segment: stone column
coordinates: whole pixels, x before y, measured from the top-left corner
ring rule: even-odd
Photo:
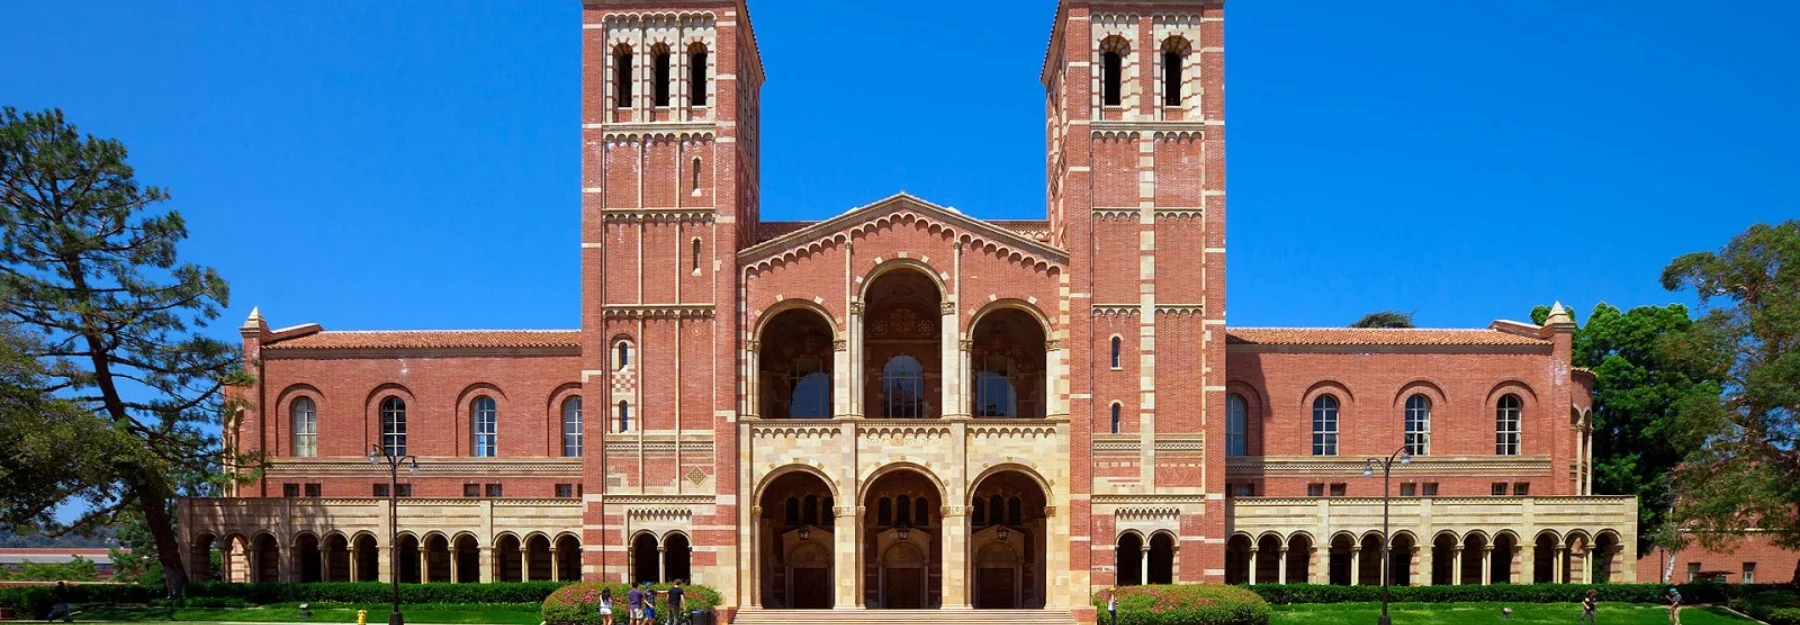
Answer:
[[[860,517],[856,514],[860,507],[855,505],[837,505],[834,526],[834,544],[836,596],[834,606],[840,608],[864,608],[864,595],[859,591],[862,570],[858,556],[861,541],[858,535],[860,531]]]
[[[1435,573],[1435,544],[1427,544],[1421,548],[1423,556],[1421,559],[1421,574],[1424,583],[1420,585],[1437,585]]]
[[[866,416],[864,394],[866,383],[863,326],[865,311],[865,303],[858,301],[851,301],[846,327],[847,337],[847,390],[848,414]]]
[[[969,538],[967,528],[967,517],[964,513],[964,506],[947,504],[943,518],[941,554],[943,562],[942,581],[942,607],[946,609],[971,609],[969,582],[971,575],[971,563],[969,555]]]
[[[1556,546],[1556,554],[1553,573],[1555,583],[1566,583],[1565,567],[1567,563],[1568,554],[1566,547],[1560,546]]]
[[[1590,556],[1591,551],[1584,546],[1570,555],[1579,561],[1580,579],[1580,583],[1587,584],[1593,584],[1593,572],[1592,559]]]
[[[324,582],[331,581],[330,551],[326,543],[321,542],[317,553],[320,566],[320,577],[319,581]]]
[[[496,556],[497,550],[492,546],[484,546],[478,548],[478,561],[479,578],[482,583],[491,583],[495,581],[496,573],[495,569],[497,562]]]
[[[422,541],[419,546],[418,554],[419,570],[420,584],[429,583],[431,580],[429,562],[429,550]]]
[[[1151,584],[1149,572],[1150,548],[1146,541],[1141,548],[1140,563],[1140,584],[1147,585]],[[1254,567],[1254,558],[1255,548],[1253,547],[1251,551],[1252,570]],[[1254,575],[1252,571],[1252,580]]]
[[[1361,543],[1353,545],[1350,552],[1349,585],[1355,586],[1360,584],[1360,569]]]
[[[946,300],[940,303],[940,331],[941,407],[938,413],[943,416],[964,415],[969,413],[969,401],[963,390],[966,382],[961,366],[964,354],[961,350],[961,332],[954,294],[945,293]]]
[[[1253,585],[1258,583],[1258,559],[1259,547],[1253,546],[1249,549],[1248,556],[1248,583]],[[1146,546],[1144,553],[1146,577],[1146,581],[1148,581],[1148,560],[1149,550]]]
[[[377,564],[379,581],[391,583],[397,578],[399,572],[395,561],[394,554],[388,546],[377,544]]]
[[[348,569],[349,581],[355,582],[360,581],[359,572],[359,561],[362,550],[352,544],[349,550],[348,563]]]
[[[839,338],[833,342],[832,399],[832,415],[837,417],[858,413],[851,402],[853,381],[851,377],[852,366],[848,339],[843,337],[847,335],[848,322],[844,332],[840,333]]]
[[[561,548],[553,546],[551,550],[552,567],[551,574],[552,581],[563,581],[561,575],[561,568],[560,564],[562,556]]]
[[[759,340],[752,339],[744,341],[745,381],[744,395],[746,404],[744,408],[745,412],[766,418],[770,415],[761,415],[761,396],[760,345]]]
[[[1063,378],[1064,365],[1063,361],[1065,354],[1062,348],[1062,341],[1053,336],[1046,341],[1046,362],[1044,400],[1046,416],[1068,414],[1069,410],[1058,391],[1057,385]]]
[[[1492,583],[1491,577],[1492,565],[1492,555],[1493,547],[1491,545],[1483,547],[1480,558],[1481,564],[1481,585],[1489,585]]]
[[[765,567],[763,549],[760,530],[762,510],[761,505],[755,505],[750,508],[750,533],[748,566],[739,568],[742,576],[745,569],[749,570],[748,596],[740,599],[741,604],[753,607],[761,607],[761,587]]]
[[[461,563],[458,552],[455,548],[454,544],[450,544],[447,555],[449,560],[450,577],[448,581],[454,583],[462,581]]]
[[[1459,545],[1452,549],[1453,558],[1452,563],[1451,580],[1451,585],[1460,585],[1467,582],[1463,574],[1463,556],[1465,549],[1463,546]]]
[[[1312,562],[1309,572],[1309,583],[1323,585],[1330,583],[1329,571],[1330,553],[1330,548],[1322,549],[1315,545],[1311,547],[1309,555]]]
[[[521,570],[521,581],[531,581],[530,574],[530,556],[529,543],[521,541],[519,545],[519,558]]]
[[[1284,585],[1288,584],[1287,575],[1287,564],[1289,549],[1284,545],[1278,549],[1278,583]]]
[[[1523,556],[1519,568],[1518,566],[1520,580],[1515,583],[1536,583],[1536,578],[1537,572],[1536,567],[1537,563],[1536,552],[1536,540],[1522,547]],[[1523,574],[1525,561],[1530,563],[1531,573],[1529,579]]]

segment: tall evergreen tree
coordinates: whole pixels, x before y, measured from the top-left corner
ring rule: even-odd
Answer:
[[[129,438],[133,448],[107,459],[113,488],[76,525],[107,522],[126,509],[142,515],[165,573],[168,591],[178,594],[186,580],[169,503],[187,486],[222,479],[221,463],[227,456],[212,428],[230,407],[221,402],[223,384],[245,381],[239,352],[226,343],[198,334],[228,301],[228,286],[213,269],[178,262],[177,244],[188,236],[180,214],[154,208],[169,197],[163,189],[138,184],[120,141],[79,134],[58,110],[22,114],[10,107],[0,111],[0,283],[0,315],[43,338],[26,352],[45,366],[47,383],[41,388],[104,417],[112,431]]]
[[[1676,406],[1675,443],[1692,451],[1675,473],[1677,492],[1676,520],[1705,547],[1727,547],[1739,531],[1754,529],[1766,532],[1781,546],[1800,549],[1800,219],[1775,225],[1757,224],[1733,238],[1719,251],[1687,254],[1673,260],[1662,273],[1662,285],[1669,290],[1693,289],[1705,312],[1687,339],[1669,345],[1674,357],[1710,370],[1724,381],[1722,393],[1689,399]]]

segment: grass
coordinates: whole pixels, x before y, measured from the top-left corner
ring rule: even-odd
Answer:
[[[1390,605],[1390,614],[1395,625],[1458,625],[1470,623],[1488,623],[1516,625],[1570,624],[1579,622],[1580,608],[1578,604],[1531,604],[1463,603],[1443,604],[1399,603]],[[1376,623],[1380,612],[1379,603],[1347,603],[1343,604],[1304,604],[1272,606],[1274,611],[1273,625],[1330,625],[1351,624],[1364,625]],[[1597,615],[1600,623],[1607,625],[1666,625],[1668,621],[1666,607],[1653,605],[1601,603]],[[1688,607],[1681,611],[1682,625],[1748,625],[1753,622],[1716,608]],[[1512,607],[1511,621],[1501,620],[1502,606]]]
[[[379,625],[387,623],[391,604],[355,604],[310,602],[311,618],[298,617],[298,603],[279,603],[250,608],[177,608],[172,613],[166,608],[151,608],[139,606],[80,606],[74,615],[77,620],[116,623],[137,623],[173,620],[185,623],[225,622],[232,623],[308,623],[355,624],[358,610],[365,610],[368,623]],[[519,604],[424,604],[402,605],[402,612],[407,623],[448,624],[538,625],[542,620],[540,603]]]

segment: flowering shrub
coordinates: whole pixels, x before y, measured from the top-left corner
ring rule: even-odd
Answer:
[[[566,585],[552,593],[543,602],[542,615],[545,622],[551,625],[601,625],[602,619],[598,612],[599,599],[604,589],[611,589],[613,598],[613,612],[615,625],[624,625],[628,620],[628,594],[631,586],[616,582],[579,582]],[[695,584],[683,584],[686,610],[710,610],[722,600],[720,594],[712,588]],[[657,592],[654,608],[659,616],[667,613],[667,584],[652,585]]]
[[[1165,585],[1132,586],[1117,588],[1118,625],[1267,625],[1271,618],[1271,608],[1261,597],[1241,587],[1212,584]],[[1100,622],[1111,625],[1107,607],[1107,590],[1094,594],[1093,605],[1098,609]]]

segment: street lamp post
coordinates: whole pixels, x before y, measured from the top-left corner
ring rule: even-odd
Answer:
[[[416,474],[419,470],[416,456],[406,455],[395,456],[387,453],[379,446],[372,446],[368,456],[371,463],[379,465],[385,462],[390,470],[389,502],[390,506],[390,577],[392,585],[392,609],[389,619],[389,625],[405,625],[399,606],[399,567],[397,535],[397,508],[398,470],[402,464],[408,465],[409,473]]]
[[[1411,457],[1406,446],[1403,446],[1384,460],[1379,458],[1371,458],[1367,460],[1363,475],[1370,478],[1377,466],[1381,468],[1383,476],[1383,519],[1381,577],[1381,613],[1378,621],[1379,625],[1391,625],[1389,610],[1389,590],[1391,570],[1390,558],[1391,550],[1391,538],[1389,527],[1390,482],[1392,469],[1396,462],[1402,465],[1410,464]]]

